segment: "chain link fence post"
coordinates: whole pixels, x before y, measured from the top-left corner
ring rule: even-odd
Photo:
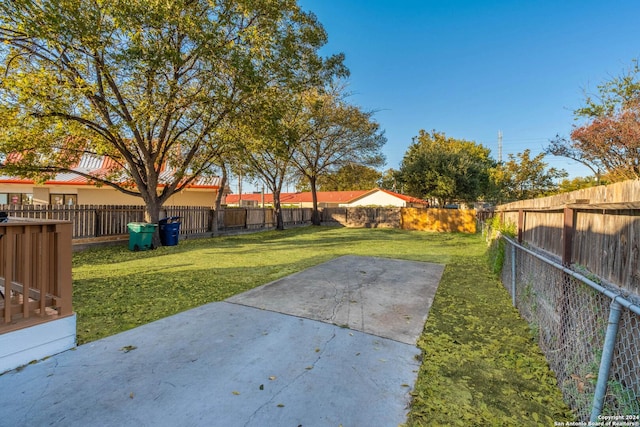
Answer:
[[[516,293],[516,283],[517,285],[516,276],[516,248],[514,244],[510,244],[511,248],[511,259],[512,257],[511,265],[512,275],[511,282],[512,288],[511,292],[512,298],[512,305],[517,308]]]
[[[621,315],[621,310],[622,306],[614,299],[611,303],[609,317],[598,375],[594,396],[590,422],[597,422],[602,410],[604,404],[611,365],[615,348],[619,322]]]

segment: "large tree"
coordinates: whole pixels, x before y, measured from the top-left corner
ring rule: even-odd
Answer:
[[[527,149],[515,155],[509,154],[507,161],[499,165],[490,172],[495,191],[493,196],[498,203],[539,197],[558,192],[557,180],[568,176],[565,170],[553,168],[548,168],[548,164],[544,161],[545,153],[540,153],[532,158],[530,149]]]
[[[43,179],[49,174],[69,171],[83,154],[106,156],[112,160],[113,168],[99,175],[81,171],[75,171],[96,183],[107,185],[144,200],[147,221],[157,222],[162,204],[173,194],[182,190],[200,175],[208,173],[220,159],[225,142],[237,143],[223,134],[242,118],[245,107],[269,85],[319,85],[332,70],[341,66],[342,56],[321,59],[316,52],[326,41],[326,34],[314,15],[302,12],[294,0],[175,0],[171,1],[137,0],[88,1],[84,0],[13,0],[0,3],[0,123],[0,152],[19,154],[5,158],[6,172]]]
[[[292,158],[299,143],[299,138],[296,131],[298,127],[297,116],[300,110],[300,98],[296,94],[282,88],[273,87],[264,92],[260,102],[255,104],[253,109],[244,122],[245,129],[239,133],[246,137],[240,147],[239,154],[246,165],[249,176],[258,178],[265,183],[273,196],[273,204],[276,220],[276,229],[280,230],[284,229],[284,225],[280,197],[283,185],[290,178],[294,171],[292,162]]]
[[[559,183],[557,188],[559,193],[571,192],[582,189],[597,186],[600,182],[595,179],[597,178],[589,176],[591,177],[576,177],[571,179],[567,178],[561,179]]]
[[[380,186],[382,175],[379,171],[371,167],[363,165],[349,163],[339,168],[337,171],[318,176],[317,187],[319,191],[337,191],[360,190],[369,190]],[[310,191],[309,180],[303,179],[297,187],[299,191]]]
[[[640,178],[640,68],[636,60],[629,71],[598,86],[597,96],[586,96],[585,105],[574,112],[576,119],[584,121],[580,126],[574,126],[569,139],[557,136],[546,150],[550,154],[567,157],[582,163],[592,170],[598,181],[602,175],[609,181],[616,181]]]
[[[390,190],[396,192],[403,193],[404,189],[401,180],[401,172],[392,168],[389,168],[382,173],[381,176],[379,187],[385,189]]]
[[[308,180],[312,195],[313,207],[312,224],[320,225],[317,197],[317,187],[319,177],[336,171],[347,164],[355,164],[374,167],[384,165],[385,159],[380,150],[386,142],[386,138],[378,123],[373,120],[373,112],[363,111],[360,107],[347,103],[344,91],[340,88],[331,87],[326,90],[310,90],[304,96],[302,113],[298,116],[300,125],[297,131],[299,143],[292,159],[294,165],[301,176]]]
[[[404,192],[415,197],[426,199],[435,199],[440,206],[456,201],[473,202],[485,195],[489,187],[489,170],[496,164],[490,156],[490,150],[477,143],[448,137],[443,133],[434,130],[430,133],[421,130],[407,151],[402,161],[398,176]]]

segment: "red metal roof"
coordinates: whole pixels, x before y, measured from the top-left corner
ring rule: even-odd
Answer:
[[[369,192],[369,190],[358,190],[356,191],[347,191],[317,192],[318,201],[321,203],[346,203],[363,195]],[[281,193],[280,200],[281,204],[300,203],[312,203],[312,192],[297,192],[295,193]],[[262,194],[252,193],[242,194],[242,200],[250,200],[262,203]],[[233,204],[237,204],[240,199],[239,194],[228,194],[226,197],[226,203]],[[273,194],[264,194],[264,203],[273,203]]]
[[[334,191],[329,191],[325,192],[321,191],[317,192],[317,198],[319,203],[349,203],[377,191],[381,191],[401,199],[409,203],[427,205],[426,201],[413,197],[378,188],[370,190]],[[312,192],[298,192],[296,193],[281,193],[280,200],[281,204],[308,203],[312,202]],[[251,200],[262,204],[262,194],[254,193],[242,194],[242,200],[248,201]],[[228,194],[226,197],[226,204],[237,204],[240,199],[239,194]],[[273,203],[273,194],[264,194],[264,202],[269,204]]]
[[[352,191],[321,191],[317,192],[317,198],[320,203],[347,203],[362,196],[363,195],[369,192],[369,190],[354,190]],[[310,203],[313,201],[311,192],[299,192],[297,193],[287,193],[285,197],[281,197],[281,203]]]
[[[384,189],[377,189],[379,190],[386,193],[394,196],[406,201],[407,202],[415,204],[419,204],[428,205],[428,202],[422,199],[417,198],[410,196],[397,193]]]
[[[84,173],[88,173],[97,177],[103,177],[108,174],[112,174],[119,169],[118,165],[111,159],[107,157],[85,154],[72,169]],[[57,173],[54,178],[46,181],[44,185],[67,185],[76,186],[95,185],[90,180],[85,177],[72,172]],[[221,178],[216,176],[207,176],[205,177],[200,177],[190,184],[187,188],[216,189],[220,189]],[[11,176],[0,176],[0,184],[34,184],[34,180]],[[160,186],[164,185],[171,180],[174,171],[168,168],[161,172],[160,179]],[[8,162],[19,160],[20,155],[13,154],[6,157]],[[118,182],[124,182],[130,180],[123,172]]]
[[[247,201],[251,200],[260,203],[262,202],[262,194],[248,193],[242,193],[242,201]],[[226,194],[226,204],[237,204],[240,199],[240,194]],[[272,194],[264,194],[264,202],[270,204],[273,202],[273,198]]]

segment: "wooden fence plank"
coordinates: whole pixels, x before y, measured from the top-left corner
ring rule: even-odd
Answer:
[[[605,186],[595,187],[543,198],[521,201],[498,206],[495,211],[507,222],[518,223],[518,211],[525,211],[524,222],[520,225],[524,230],[523,240],[525,244],[550,254],[567,265],[572,265],[582,270],[586,270],[611,284],[615,285],[635,294],[640,295],[640,190],[640,181],[632,180]]]

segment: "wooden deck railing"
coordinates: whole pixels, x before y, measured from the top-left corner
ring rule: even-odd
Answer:
[[[8,222],[0,223],[0,308],[0,334],[67,316],[72,314],[72,223],[67,221],[12,219]]]

